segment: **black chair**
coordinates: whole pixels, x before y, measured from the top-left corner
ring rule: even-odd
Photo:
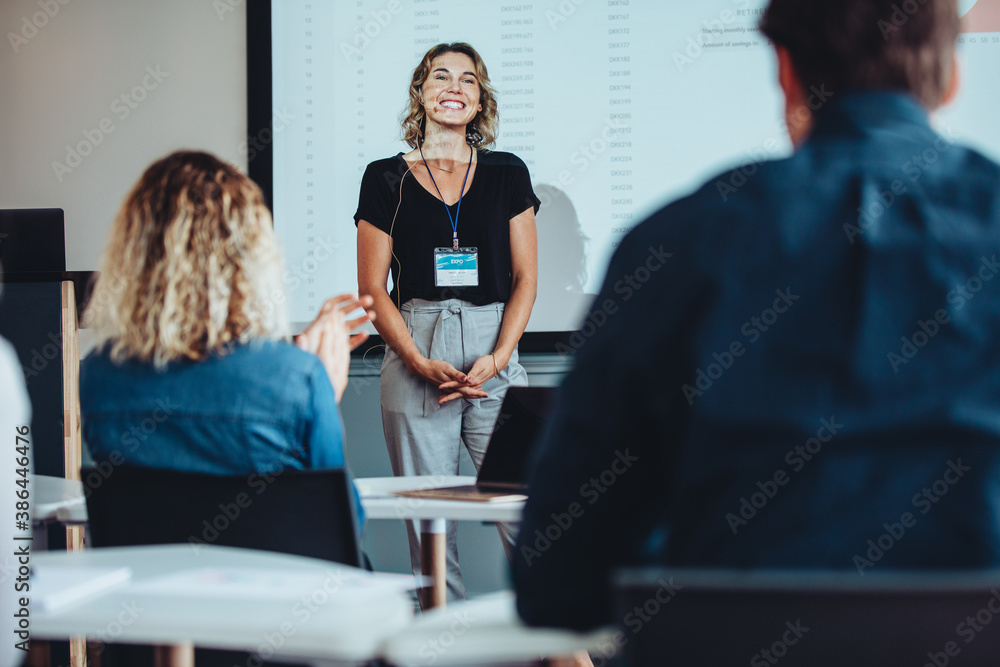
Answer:
[[[107,469],[85,468],[81,471],[86,498],[92,546],[101,547],[188,543],[240,547],[317,558],[357,567],[362,567],[355,499],[345,470],[291,470],[235,476],[219,476],[146,468],[121,466]],[[102,664],[111,667],[135,667],[154,664],[153,651],[148,647],[118,645],[106,647]],[[198,667],[230,667],[235,664],[273,664],[243,652],[196,648],[195,656]]]
[[[256,549],[324,559],[357,567],[362,566],[354,499],[345,470],[295,470],[234,476],[220,476],[148,468],[120,466],[105,474],[94,468],[82,469],[92,544],[96,547],[182,543],[209,544]]]
[[[620,571],[615,578],[616,619],[620,620],[625,654],[630,667],[661,666],[746,665],[888,667],[903,665],[923,666],[996,667],[1000,649],[1000,570],[866,572],[862,578],[856,571],[751,571],[672,569],[643,569]]]

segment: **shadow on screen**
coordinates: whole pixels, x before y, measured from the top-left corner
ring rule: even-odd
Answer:
[[[534,191],[541,201],[541,206],[536,217],[539,255],[538,293],[534,311],[545,314],[546,322],[559,323],[542,329],[562,330],[568,327],[576,328],[595,295],[584,292],[584,286],[587,279],[586,246],[589,239],[583,233],[574,204],[565,192],[549,185],[538,185]]]

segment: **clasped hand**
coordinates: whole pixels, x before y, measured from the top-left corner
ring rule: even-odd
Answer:
[[[414,371],[428,382],[437,386],[442,392],[439,401],[440,405],[461,398],[471,399],[489,397],[488,393],[482,390],[482,385],[496,375],[496,364],[492,355],[484,355],[476,360],[467,374],[456,369],[446,361],[434,359],[425,361]]]

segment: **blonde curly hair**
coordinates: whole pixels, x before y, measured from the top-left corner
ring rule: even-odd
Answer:
[[[421,97],[422,87],[430,75],[432,61],[439,56],[448,53],[458,53],[466,55],[472,60],[480,89],[482,109],[467,126],[467,140],[470,145],[479,149],[488,149],[494,145],[499,125],[499,115],[495,89],[491,84],[485,63],[475,49],[467,43],[458,42],[449,44],[439,44],[428,50],[413,73],[409,93],[409,101],[401,119],[404,141],[413,149],[423,142],[426,115]]]
[[[109,346],[113,361],[132,359],[151,363],[160,368],[175,360],[202,360],[215,353],[224,353],[229,344],[246,342],[253,338],[279,338],[288,334],[287,317],[283,308],[282,259],[272,220],[260,189],[236,168],[207,153],[180,150],[154,163],[145,171],[124,202],[113,225],[100,273],[82,324],[93,333],[99,347]]]

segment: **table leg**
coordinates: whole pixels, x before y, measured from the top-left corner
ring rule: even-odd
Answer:
[[[81,636],[77,636],[69,638],[70,664],[71,667],[86,667],[87,663],[86,638]],[[82,525],[66,526],[67,551],[82,551],[84,548],[84,529]]]
[[[154,667],[194,667],[195,663],[194,654],[194,648],[193,644],[179,644],[168,646],[158,646],[154,647]]]
[[[29,645],[29,651],[24,663],[26,667],[51,667],[51,646],[48,641],[36,640],[32,640]]]
[[[70,663],[70,667],[87,667],[86,637],[76,636],[69,639]]]
[[[431,585],[420,590],[422,609],[426,610],[446,606],[446,521],[442,519],[420,519],[421,541],[421,573],[432,578]]]

